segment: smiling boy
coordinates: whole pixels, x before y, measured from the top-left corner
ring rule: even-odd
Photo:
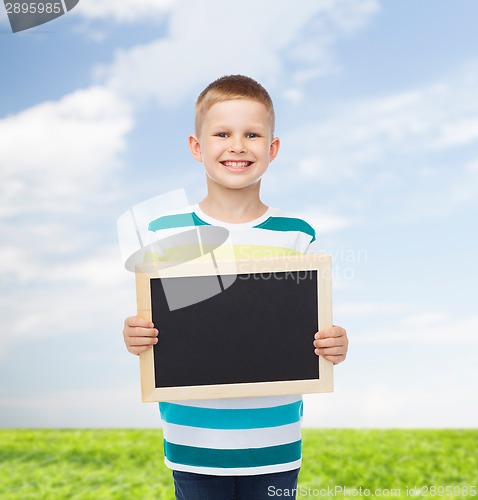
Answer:
[[[189,137],[189,145],[192,155],[205,166],[208,195],[200,204],[201,208],[213,217],[235,223],[247,222],[263,214],[268,207],[260,201],[259,193],[261,178],[279,151],[279,139],[273,136],[273,118],[262,102],[242,99],[236,99],[215,103],[206,112],[200,106],[198,114],[204,118],[197,121],[196,134]]]
[[[264,204],[259,197],[262,177],[279,152],[280,140],[274,136],[274,109],[269,94],[258,82],[241,75],[220,77],[203,90],[196,103],[195,134],[189,137],[189,148],[194,158],[203,164],[206,175],[207,195],[200,203],[188,208],[192,217],[185,218],[197,225],[208,224],[225,227],[229,232],[233,250],[239,256],[266,257],[318,253],[314,229],[307,222]],[[285,491],[294,497],[301,460],[301,439],[302,399],[300,395],[262,397],[199,401],[185,401],[180,404],[159,403],[164,434],[165,464],[172,469],[177,499],[258,500],[269,498],[271,489]],[[336,326],[329,329],[311,334],[311,350],[336,364],[345,359],[348,347],[348,339],[344,328]],[[128,352],[139,354],[157,343],[158,332],[151,323],[134,316],[126,319],[123,333]],[[149,229],[159,231],[184,224],[185,217],[166,216],[151,222]]]

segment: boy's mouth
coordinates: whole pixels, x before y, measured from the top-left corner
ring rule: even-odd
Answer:
[[[250,166],[254,162],[248,161],[243,161],[229,160],[227,161],[223,161],[219,163],[223,164],[226,167],[236,169],[244,169]]]

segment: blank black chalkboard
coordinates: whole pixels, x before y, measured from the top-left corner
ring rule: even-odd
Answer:
[[[221,260],[206,257],[175,265],[170,262],[136,265],[136,281],[138,316],[153,322],[159,331],[158,344],[140,355],[142,401],[171,401],[328,392],[333,391],[333,374],[332,363],[314,353],[313,341],[315,332],[332,326],[331,277],[331,258],[327,255],[301,255],[253,260]]]
[[[274,273],[273,280],[270,274],[239,274],[233,284],[220,293],[198,303],[170,311],[163,285],[164,280],[169,280],[168,288],[207,288],[210,281],[217,282],[218,276],[171,277],[151,279],[151,301],[153,322],[160,332],[158,342],[154,347],[155,388],[168,387],[315,379],[319,378],[317,357],[314,352],[313,337],[318,328],[317,270]]]

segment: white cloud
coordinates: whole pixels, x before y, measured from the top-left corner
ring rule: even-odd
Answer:
[[[296,215],[301,218],[302,218],[314,227],[321,235],[338,231],[354,223],[352,218],[341,215],[330,213],[328,209],[315,206],[313,207],[306,208]]]
[[[65,232],[55,235],[54,239],[41,242],[35,239],[31,240],[35,247],[35,252],[17,245],[5,245],[0,248],[0,261],[5,264],[0,270],[0,278],[5,281],[9,280],[17,284],[24,284],[34,282],[41,282],[46,286],[63,283],[68,285],[73,283],[93,287],[110,286],[115,287],[125,283],[126,271],[122,272],[123,267],[118,246],[107,246],[103,245],[99,248],[95,248],[93,254],[84,255],[80,252],[75,252],[69,248],[64,251],[57,252],[55,257],[55,241],[63,237],[68,238],[69,234]],[[47,252],[51,247],[51,253]]]
[[[304,414],[303,427],[339,428],[343,427],[354,428],[475,428],[478,417],[477,407],[474,403],[477,392],[469,388],[463,388],[460,380],[455,377],[445,386],[437,384],[427,388],[397,387],[378,381],[353,389],[347,388],[347,380],[331,394],[309,395],[304,396]],[[386,378],[387,374],[381,373],[381,379]],[[422,368],[422,374],[426,369]]]
[[[123,0],[119,1],[115,0],[81,0],[72,12],[90,19],[98,19],[114,21],[120,23],[132,23],[143,20],[161,19],[171,9],[176,0]]]
[[[1,194],[0,215],[9,216],[27,213],[74,210],[83,202],[86,192],[95,190],[119,164],[119,155],[126,147],[125,137],[133,126],[132,112],[128,104],[108,88],[93,87],[74,92],[55,102],[46,102],[32,107],[12,116],[8,116],[0,121],[0,190]]]
[[[384,169],[399,157],[403,160],[407,155],[446,149],[472,143],[478,140],[478,79],[470,81],[467,71],[447,83],[433,85],[421,89],[400,94],[348,103],[343,107],[336,107],[336,116],[332,116],[315,125],[308,124],[283,139],[292,144],[310,145],[300,162],[298,169],[304,177],[335,185],[344,181],[358,181],[363,170],[379,172]]]
[[[334,305],[334,310],[337,315],[342,316],[369,316],[397,314],[402,314],[405,312],[409,313],[413,307],[411,305],[403,303],[391,303],[387,302],[383,303],[375,302],[361,302],[357,300],[353,302],[341,302]]]
[[[357,333],[354,342],[361,343],[374,344],[403,342],[439,344],[445,344],[451,341],[455,342],[465,342],[478,343],[478,316],[471,316],[466,318],[451,320],[448,315],[430,312],[418,316],[414,314],[404,319],[403,327],[384,327],[379,330],[374,326],[372,333]]]
[[[296,88],[290,88],[285,90],[282,94],[284,98],[292,103],[297,104],[301,103],[303,99],[303,94],[300,89]]]
[[[423,427],[427,428],[454,427],[476,427],[478,408],[476,404],[476,380],[478,373],[475,358],[477,342],[476,330],[478,316],[467,320],[454,322],[450,320],[439,329],[436,324],[412,329],[404,327],[399,338],[395,338],[393,344],[387,344],[378,339],[362,344],[359,332],[352,336],[347,361],[334,368],[334,393],[305,396],[304,423],[305,427],[339,427],[390,428]],[[432,337],[435,330],[441,339],[437,343]],[[386,321],[393,324],[393,316]],[[385,328],[382,337],[388,337]],[[425,336],[419,333],[426,328]],[[444,331],[448,337],[444,342]],[[462,333],[465,328],[470,334]]]
[[[2,291],[0,302],[1,314],[8,326],[0,338],[0,354],[5,355],[10,348],[26,339],[60,336],[70,331],[91,331],[96,327],[107,329],[112,316],[105,318],[104,297],[108,296],[122,306],[122,310],[131,310],[124,299],[125,281],[116,241],[105,244],[98,228],[105,214],[92,213],[99,207],[118,195],[118,184],[111,180],[121,163],[120,156],[126,150],[126,138],[133,125],[132,107],[109,89],[96,86],[73,92],[56,101],[45,102],[0,120],[0,184],[1,200],[0,207],[2,242],[0,247]]]
[[[461,174],[452,182],[449,200],[453,205],[459,205],[474,203],[476,204],[478,197],[478,155],[475,159],[465,164]]]
[[[46,390],[40,395],[33,394],[27,398],[15,396],[8,396],[0,394],[0,407],[2,411],[0,415],[0,426],[5,427],[61,428],[68,427],[80,428],[89,427],[104,427],[108,428],[123,427],[139,427],[160,428],[160,419],[157,404],[152,403],[144,404],[140,402],[139,368],[138,363],[131,363],[119,374],[120,380],[119,386],[107,388],[102,387],[53,391]],[[137,384],[132,384],[124,381],[138,380]],[[158,433],[158,446],[163,446],[161,441]]]
[[[242,1],[240,8],[231,13],[230,5],[209,0],[199,0],[194,2],[178,2],[171,10],[168,33],[165,38],[131,49],[117,52],[114,63],[97,69],[97,78],[123,94],[135,99],[143,100],[151,97],[164,106],[176,105],[202,85],[224,74],[233,73],[246,73],[258,79],[268,88],[279,86],[278,80],[287,80],[289,73],[284,71],[286,62],[291,60],[298,69],[291,74],[290,79],[314,68],[314,72],[326,72],[330,64],[332,46],[338,38],[349,35],[365,24],[379,8],[377,0],[352,1],[348,0],[291,3],[285,0],[256,2],[252,0]],[[238,44],[238,33],[247,35],[241,37]]]
[[[446,383],[427,388],[394,387],[382,382],[377,382],[358,388],[349,388],[347,380],[342,379],[332,394],[304,395],[304,427],[335,428],[474,428],[478,417],[474,393],[463,386],[455,376]],[[40,397],[33,394],[27,398],[0,394],[0,426],[5,427],[104,427],[160,427],[159,412],[155,403],[144,404],[140,402],[139,367],[135,359],[122,365],[121,387],[73,389],[65,391],[44,391]],[[138,380],[134,384],[125,381]]]
[[[478,61],[467,64],[450,74],[443,75],[442,80],[421,88],[390,95],[339,103],[329,106],[333,113],[321,119],[310,122],[281,137],[285,147],[280,160],[284,166],[276,169],[276,185],[289,191],[307,183],[316,184],[324,209],[333,213],[341,206],[343,210],[353,210],[357,219],[364,219],[364,209],[380,210],[383,217],[401,221],[446,215],[466,204],[476,203],[478,196],[478,159],[470,148],[478,142]]]
[[[449,315],[443,312],[434,311],[430,312],[423,312],[409,316],[404,318],[404,325],[412,327],[419,327],[439,325],[441,323],[450,321]]]
[[[123,270],[118,250],[114,248],[108,253],[100,249],[97,255],[90,256],[91,252],[84,258],[70,259],[69,263],[57,263],[44,257],[25,261],[24,266],[19,269],[11,262],[0,275],[2,280],[9,289],[9,294],[3,293],[0,299],[0,314],[6,326],[0,337],[0,359],[5,357],[15,346],[24,346],[33,340],[70,337],[73,344],[75,338],[81,338],[83,343],[94,344],[94,337],[121,339],[122,324],[126,316],[135,314],[134,275]],[[15,276],[17,271],[23,281],[16,281]]]

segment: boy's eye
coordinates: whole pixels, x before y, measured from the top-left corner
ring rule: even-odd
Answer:
[[[222,138],[226,138],[229,137],[229,133],[225,132],[217,132],[219,133],[215,133],[214,136]],[[251,139],[256,138],[261,136],[257,133],[249,133],[245,134],[246,138],[247,138]]]

